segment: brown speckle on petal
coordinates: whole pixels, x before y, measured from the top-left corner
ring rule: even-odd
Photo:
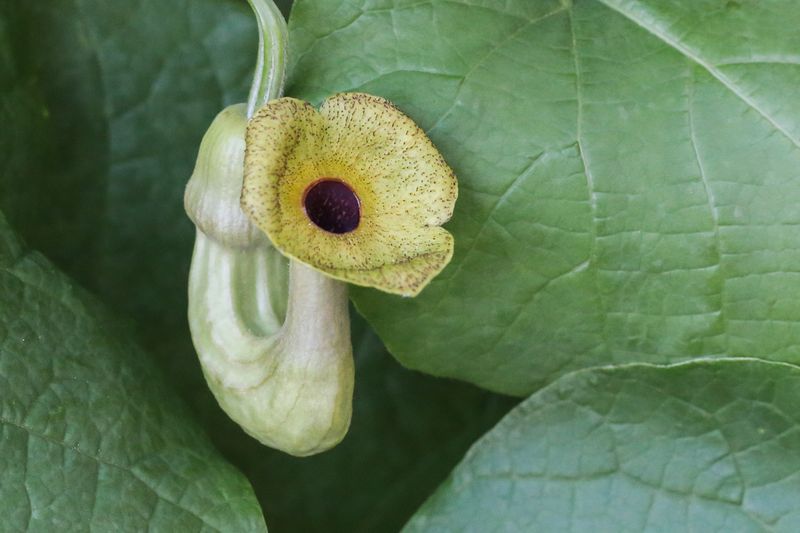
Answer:
[[[457,182],[450,168],[422,130],[391,103],[378,97],[360,93],[342,93],[329,98],[316,110],[306,102],[290,98],[275,99],[259,110],[250,122],[247,132],[242,206],[252,221],[268,235],[275,246],[285,254],[339,279],[393,293],[414,296],[452,259],[453,237],[440,226],[451,217],[457,195]]]

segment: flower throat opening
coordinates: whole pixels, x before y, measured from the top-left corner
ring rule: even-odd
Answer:
[[[360,200],[353,190],[345,183],[335,178],[321,178],[310,185],[304,193],[302,202],[307,216],[316,226],[330,233],[339,234],[347,233],[356,229],[360,221]]]

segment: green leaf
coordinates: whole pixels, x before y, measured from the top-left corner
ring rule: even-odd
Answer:
[[[359,0],[346,2],[298,0],[290,24],[295,64],[289,93],[316,101],[336,91],[368,91],[391,99],[424,127],[459,177],[460,196],[449,228],[457,239],[452,264],[416,299],[400,299],[367,290],[354,290],[354,301],[401,363],[430,373],[460,378],[497,391],[524,395],[568,371],[597,365],[632,362],[668,363],[698,357],[752,355],[779,361],[798,361],[800,302],[798,209],[800,198],[800,106],[792,94],[800,79],[797,56],[800,3],[788,0],[770,2],[621,0],[529,1],[404,0],[385,5]]]
[[[250,478],[261,501],[271,529],[279,531],[326,532],[334,531],[351,532],[397,531],[445,478],[475,440],[499,420],[517,402],[470,386],[423,375],[404,369],[392,359],[379,340],[360,318],[354,317],[352,331],[356,362],[356,381],[353,416],[350,431],[341,444],[324,454],[299,459],[265,448],[242,434],[229,420],[219,420],[216,433],[228,437],[219,441],[220,449]]]
[[[637,365],[579,371],[564,377],[524,401],[476,444],[448,480],[409,523],[406,531],[798,531],[800,520],[800,369],[791,365],[743,359],[695,362],[668,367]]]
[[[25,250],[11,232],[4,218],[0,213],[0,473],[0,515],[7,530],[146,530],[180,531],[209,530],[266,531],[259,506],[247,481],[218,455],[145,354],[129,338],[128,333],[107,317],[109,313],[37,254]]]

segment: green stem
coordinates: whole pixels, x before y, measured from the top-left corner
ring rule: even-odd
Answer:
[[[259,45],[255,72],[248,99],[247,114],[248,118],[252,117],[256,110],[272,99],[279,98],[282,94],[285,77],[285,70],[287,47],[287,27],[284,18],[272,0],[248,0],[255,14],[257,20],[259,33]]]

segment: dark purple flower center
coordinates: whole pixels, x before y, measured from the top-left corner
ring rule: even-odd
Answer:
[[[358,197],[350,187],[338,179],[332,178],[322,178],[310,185],[306,190],[303,197],[303,204],[306,214],[313,223],[322,229],[331,233],[340,234],[351,232],[358,227],[360,220],[360,202]]]

